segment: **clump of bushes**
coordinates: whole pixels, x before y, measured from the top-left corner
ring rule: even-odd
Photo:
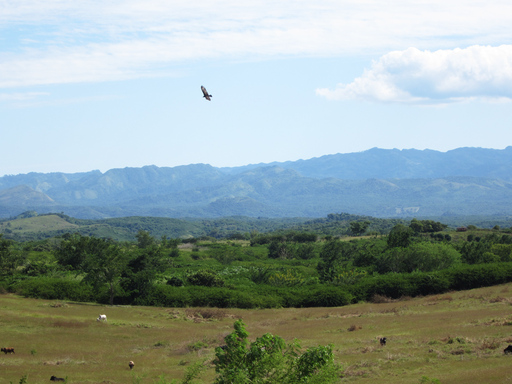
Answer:
[[[224,286],[224,281],[216,272],[211,270],[204,269],[196,272],[188,276],[187,279],[188,283],[192,285],[210,287],[220,287]]]

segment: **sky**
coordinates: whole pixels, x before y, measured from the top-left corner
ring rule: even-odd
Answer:
[[[426,149],[445,151],[461,147],[504,148],[512,144],[512,4],[509,0],[423,0],[419,1],[341,0],[207,0],[0,0],[0,175],[40,172],[81,172],[150,165],[169,167],[200,163],[221,167],[308,159],[330,154],[360,152],[371,148]],[[201,84],[213,95],[210,102],[202,97]]]

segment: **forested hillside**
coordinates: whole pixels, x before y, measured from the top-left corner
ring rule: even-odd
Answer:
[[[147,232],[158,238],[165,236],[182,239],[207,237],[219,239],[221,238],[248,239],[255,234],[279,231],[304,231],[316,233],[320,235],[338,236],[351,234],[351,222],[365,222],[365,231],[374,234],[386,234],[397,223],[406,223],[410,221],[398,219],[382,219],[365,216],[351,215],[346,213],[336,214],[330,214],[324,218],[311,219],[305,218],[273,218],[227,217],[212,219],[179,219],[156,217],[130,217],[95,220],[79,219],[60,214],[39,214],[34,211],[27,211],[12,219],[0,220],[0,232],[5,238],[20,241],[28,241],[41,240],[69,233],[76,233],[86,236],[93,236],[112,239],[116,241],[135,241],[137,233],[142,230]]]
[[[333,212],[341,212],[378,217],[447,216],[512,214],[512,146],[501,151],[477,148],[462,148],[444,153],[432,151],[374,149],[360,153],[331,155],[313,159],[267,165],[257,165],[233,168],[217,168],[204,164],[170,167],[147,166],[140,168],[113,169],[103,173],[96,171],[79,174],[30,174],[0,177],[0,217],[6,218],[15,216],[27,210],[35,210],[40,213],[59,212],[78,218],[91,219],[133,216],[152,216],[182,218],[207,218],[231,216],[268,217],[321,217]]]

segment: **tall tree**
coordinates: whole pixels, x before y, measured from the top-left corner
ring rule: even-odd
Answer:
[[[151,236],[149,232],[143,230],[139,230],[136,236],[137,240],[137,244],[139,248],[143,249],[148,248],[155,244],[156,242],[155,238]]]
[[[164,270],[167,259],[163,257],[163,248],[154,244],[146,248],[136,250],[128,262],[126,270],[123,273],[123,279],[122,283],[123,289],[133,298],[131,299],[143,304],[144,297],[148,294],[159,271]]]
[[[410,245],[414,232],[410,227],[407,227],[401,224],[397,224],[397,225],[393,227],[388,236],[387,243],[389,248],[402,247],[406,247]]]
[[[86,275],[83,282],[89,282],[98,287],[102,285],[107,285],[108,289],[110,305],[113,305],[115,295],[119,292],[121,279],[123,273],[126,269],[129,260],[127,254],[116,244],[109,244],[105,247],[104,247],[98,252],[87,254],[85,264]]]
[[[22,253],[14,249],[13,250],[14,243],[12,240],[4,239],[2,234],[0,234],[0,274],[11,274],[15,271],[17,267],[23,265],[25,258]]]
[[[104,249],[108,247],[112,242],[101,238],[85,236],[76,233],[74,234],[65,236],[58,248],[53,252],[59,264],[75,271],[82,271],[85,267],[87,256],[104,252]]]
[[[320,255],[321,260],[317,266],[317,270],[322,281],[332,281],[339,272],[348,262],[352,260],[357,250],[357,247],[354,243],[336,240],[330,240],[321,248]]]

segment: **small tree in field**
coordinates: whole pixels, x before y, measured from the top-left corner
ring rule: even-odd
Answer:
[[[332,383],[339,379],[341,367],[334,363],[332,345],[315,347],[302,351],[298,340],[288,344],[280,337],[267,333],[249,344],[247,339],[249,335],[242,320],[237,320],[234,325],[235,331],[225,338],[226,346],[216,348],[216,357],[213,362],[217,374],[214,384],[279,384],[325,384]]]

